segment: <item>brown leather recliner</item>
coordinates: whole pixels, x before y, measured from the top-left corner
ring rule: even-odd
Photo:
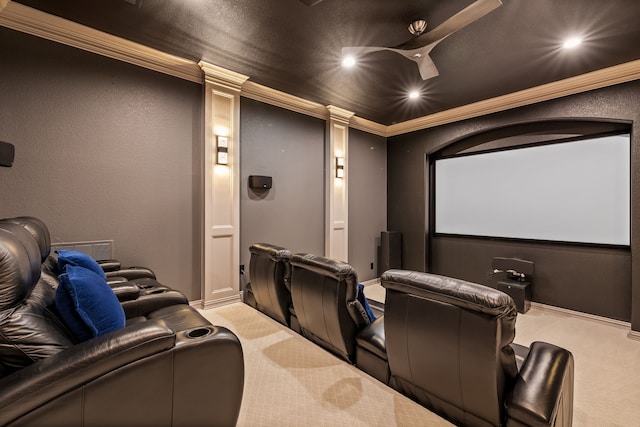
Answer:
[[[244,367],[242,348],[237,337],[230,330],[212,325],[189,305],[181,304],[165,307],[128,320],[123,328],[79,342],[57,315],[55,300],[56,289],[52,282],[41,279],[41,253],[32,235],[22,225],[3,223],[0,227],[0,425],[77,426],[112,425],[143,426],[213,425],[230,426],[236,423],[243,393]]]
[[[397,270],[390,270],[381,275],[381,285],[386,288],[384,324],[386,339],[386,349],[391,376],[390,385],[435,412],[462,426],[570,426],[572,422],[574,369],[573,356],[568,350],[542,342],[534,342],[519,368],[511,345],[514,338],[517,312],[514,301],[507,295],[490,287],[426,273]]]

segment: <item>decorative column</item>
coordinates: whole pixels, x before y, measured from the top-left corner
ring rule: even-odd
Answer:
[[[325,253],[326,257],[348,262],[348,146],[349,120],[355,113],[333,106],[327,106],[329,117],[327,123],[326,160],[325,158],[327,183],[326,204]]]
[[[203,308],[209,308],[240,301],[239,258],[239,229],[240,225],[239,208],[240,181],[239,174],[239,128],[240,110],[239,106],[241,86],[249,77],[201,61],[199,65],[204,72],[205,78],[205,117],[204,160],[205,164],[204,201],[204,245],[203,262],[204,266],[202,292]]]

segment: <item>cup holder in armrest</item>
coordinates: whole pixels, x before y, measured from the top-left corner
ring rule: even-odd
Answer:
[[[199,327],[190,330],[186,332],[186,337],[190,339],[194,339],[206,337],[212,333],[212,328],[206,327]]]
[[[156,285],[154,284],[138,284],[137,286],[141,289],[149,289],[154,287]]]
[[[167,291],[164,289],[153,289],[155,290],[145,291],[144,294],[147,295],[151,295],[164,293]]]

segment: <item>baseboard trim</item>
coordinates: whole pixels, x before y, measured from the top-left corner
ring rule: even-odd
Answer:
[[[640,331],[630,330],[627,335],[627,338],[638,341],[640,341]]]
[[[189,302],[189,305],[195,308],[205,310],[224,306],[244,301],[243,300],[242,292],[240,292],[236,295],[235,295],[206,302],[202,299],[196,300]]]
[[[544,311],[554,312],[574,317],[585,319],[593,320],[605,324],[618,326],[630,329],[631,326],[629,322],[622,321],[605,317],[577,311],[560,307],[553,306],[535,302],[531,302],[531,306]]]

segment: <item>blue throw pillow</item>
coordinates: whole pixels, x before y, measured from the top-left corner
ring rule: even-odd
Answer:
[[[79,266],[67,265],[65,274],[58,275],[60,283],[56,291],[55,304],[61,318],[69,330],[79,342],[112,332],[124,327],[126,321],[124,311],[116,296],[104,279],[88,269]]]
[[[370,322],[376,321],[376,317],[370,307],[368,301],[365,296],[364,293],[364,285],[360,283],[359,285],[358,283],[358,290],[356,298],[360,303],[364,309],[366,313],[369,318]]]
[[[80,266],[89,269],[104,279],[106,275],[98,263],[90,256],[83,252],[74,250],[57,250],[58,258],[58,270],[64,274],[66,265]]]

